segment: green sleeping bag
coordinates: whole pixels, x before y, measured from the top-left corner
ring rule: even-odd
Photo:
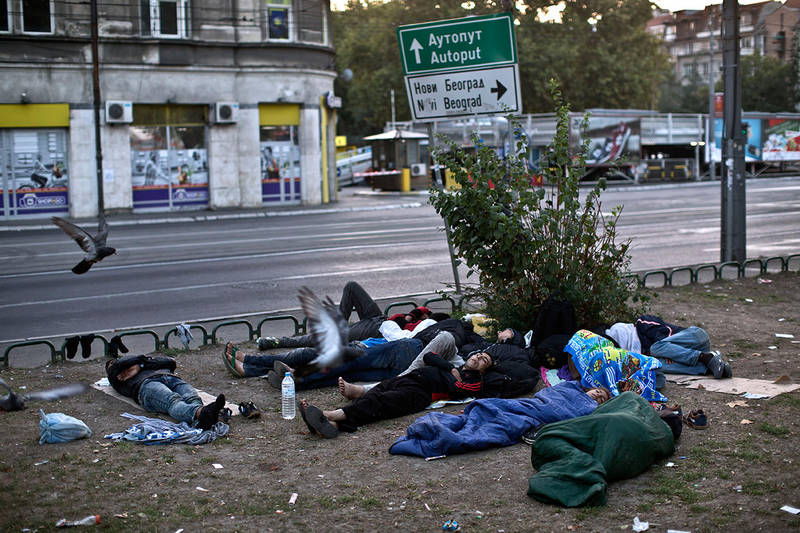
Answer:
[[[659,416],[649,402],[633,392],[626,392],[600,406],[590,415],[545,425],[537,435],[532,448],[532,465],[538,471],[529,480],[528,495],[542,502],[558,504],[568,507],[605,505],[607,482],[635,477],[646,470],[654,462],[672,454],[674,450],[674,439],[670,428]]]

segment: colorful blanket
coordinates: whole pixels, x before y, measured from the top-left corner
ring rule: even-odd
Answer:
[[[591,413],[597,407],[597,403],[584,393],[579,383],[572,381],[566,381],[537,393],[533,398],[511,399],[488,398],[471,402],[460,416],[436,412],[427,414],[417,419],[407,430],[407,435],[397,440],[390,448],[390,453],[426,457],[433,457],[463,453],[495,447],[507,446],[519,442],[522,434],[530,428]]]
[[[581,382],[585,388],[598,387],[607,387],[615,397],[622,392],[631,391],[650,401],[664,402],[668,399],[656,390],[655,370],[663,365],[658,359],[614,347],[612,342],[587,330],[579,330],[570,340],[564,350],[572,355],[572,360],[581,376]]]

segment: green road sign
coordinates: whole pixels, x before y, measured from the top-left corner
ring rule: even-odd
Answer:
[[[397,27],[397,34],[403,66],[404,74],[414,74],[468,69],[478,67],[499,66],[517,63],[517,53],[513,25],[513,19],[510,13],[497,14],[446,20]]]

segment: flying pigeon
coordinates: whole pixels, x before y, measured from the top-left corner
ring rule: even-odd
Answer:
[[[298,296],[302,308],[308,319],[308,326],[314,342],[318,355],[310,364],[315,364],[324,369],[338,366],[343,363],[345,348],[348,338],[349,328],[337,305],[328,296],[324,301],[320,301],[308,287],[301,287]]]
[[[78,243],[82,250],[86,252],[86,257],[71,270],[76,274],[82,274],[88,271],[92,265],[100,261],[104,258],[108,256],[116,253],[116,249],[105,245],[108,233],[108,226],[104,218],[101,218],[98,224],[98,233],[94,237],[83,229],[59,217],[53,216],[50,220],[59,227],[69,236]]]
[[[0,377],[0,385],[8,390],[8,396],[0,399],[0,410],[9,411],[15,411],[22,410],[25,406],[26,401],[46,400],[47,401],[56,400],[79,394],[85,391],[88,388],[82,384],[72,384],[45,391],[28,393],[20,396],[14,393],[4,380]]]

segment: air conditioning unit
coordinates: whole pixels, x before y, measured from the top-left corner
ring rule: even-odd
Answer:
[[[236,102],[217,102],[214,106],[214,115],[216,123],[236,123],[238,120],[239,104]]]
[[[413,177],[427,175],[427,169],[426,164],[423,163],[411,164],[411,176]]]
[[[111,124],[118,123],[132,123],[133,119],[133,107],[131,101],[106,101],[105,112],[106,122]]]

